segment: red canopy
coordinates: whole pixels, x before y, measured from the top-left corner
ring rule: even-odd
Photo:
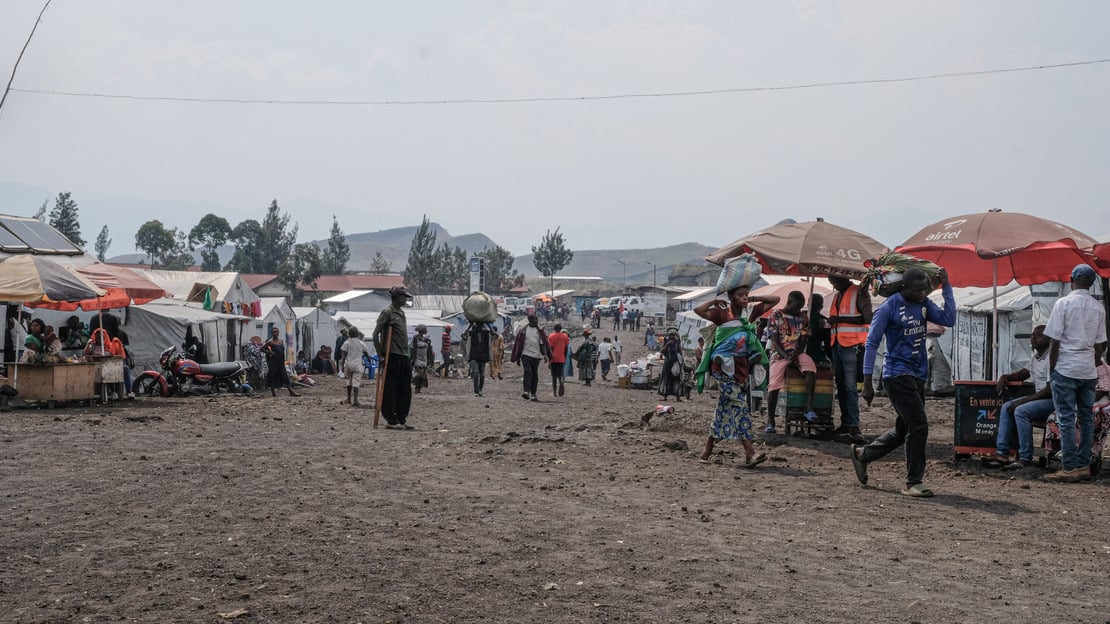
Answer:
[[[99,310],[126,307],[132,304],[143,304],[165,296],[165,291],[155,283],[131,269],[98,262],[94,262],[86,266],[71,270],[107,292],[104,296],[72,302],[53,302],[36,304],[32,307],[37,307],[67,311],[75,310],[79,307],[84,310]]]

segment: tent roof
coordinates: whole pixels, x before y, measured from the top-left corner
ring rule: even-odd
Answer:
[[[335,317],[337,321],[344,321],[357,327],[368,334],[374,329],[380,312],[344,312],[337,312]],[[422,323],[430,327],[442,327],[451,326],[451,323],[427,316],[417,311],[405,309],[407,324],[411,326]]]
[[[554,298],[558,298],[566,295],[573,294],[575,291],[571,289],[554,289],[556,290],[551,290],[539,292],[532,295],[533,298],[540,296],[545,296]]]
[[[201,322],[215,320],[249,320],[249,316],[231,315],[203,309],[199,303],[187,303],[177,300],[162,298],[146,304],[131,307],[183,322]]]
[[[372,294],[374,290],[351,290],[323,300],[326,303],[342,303],[350,301],[366,295]]]
[[[442,315],[449,315],[462,311],[462,303],[466,296],[462,295],[417,295],[413,297],[412,308],[420,310],[439,310]]]
[[[691,290],[681,295],[675,296],[673,300],[680,301],[689,301],[697,299],[704,296],[712,296],[715,292],[716,286],[710,286],[708,287],[703,287]]]
[[[261,300],[261,317],[267,317],[275,308],[280,310],[283,316],[289,318],[295,318],[296,316],[293,310],[288,304],[284,297],[263,297]]]
[[[292,310],[298,319],[319,316],[323,316],[329,318],[333,318],[327,312],[315,307],[293,307]]]
[[[157,284],[166,291],[168,298],[186,300],[196,284],[207,284],[216,289],[216,300],[233,303],[252,303],[259,300],[258,296],[250,289],[237,272],[206,272],[139,269],[133,269]]]

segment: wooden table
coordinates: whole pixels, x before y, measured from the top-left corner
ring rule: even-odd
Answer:
[[[96,364],[91,363],[27,364],[11,362],[8,366],[10,383],[19,391],[18,398],[24,400],[46,401],[52,409],[58,401],[92,401],[95,397]]]

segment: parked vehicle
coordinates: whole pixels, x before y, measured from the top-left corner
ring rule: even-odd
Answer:
[[[520,297],[505,297],[503,305],[499,306],[501,312],[511,315],[523,315],[527,313],[527,308],[533,305],[530,298]]]
[[[240,361],[209,364],[199,364],[177,351],[176,347],[172,346],[160,353],[159,361],[162,371],[147,370],[137,376],[133,383],[133,393],[143,396],[169,395],[209,394],[215,392],[251,392],[251,386],[245,381],[249,365],[245,362]]]

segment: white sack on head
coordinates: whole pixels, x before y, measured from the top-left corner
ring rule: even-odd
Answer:
[[[498,316],[496,303],[490,295],[484,292],[479,291],[473,293],[464,299],[462,305],[465,318],[469,321],[480,323],[491,323],[497,320]]]
[[[722,294],[742,286],[752,287],[761,275],[761,266],[753,254],[743,254],[726,261],[717,282],[717,295]]]

